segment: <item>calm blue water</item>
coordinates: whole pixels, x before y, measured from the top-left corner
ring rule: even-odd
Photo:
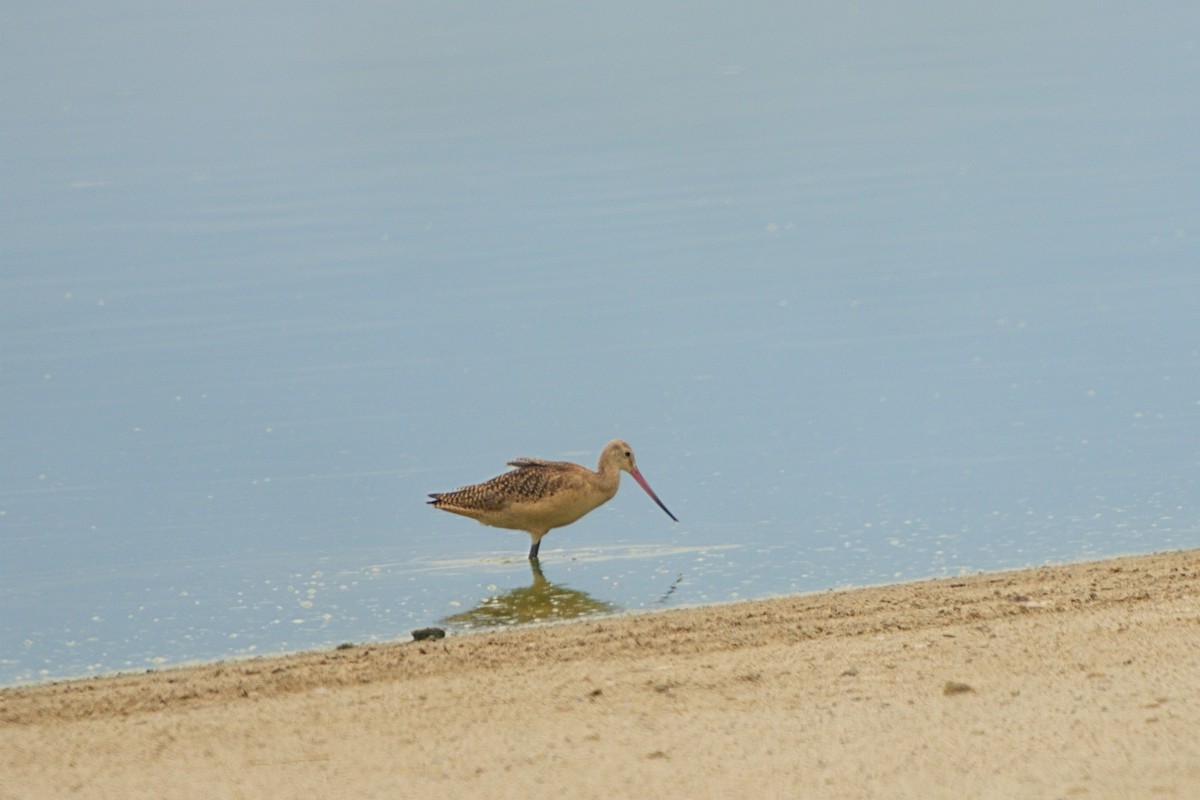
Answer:
[[[1200,545],[1200,7],[1186,2],[1116,10],[1085,4],[765,4],[731,7],[619,3],[588,10],[547,3],[210,4],[194,9],[120,3],[23,4],[0,12],[0,684],[397,637],[423,625],[473,626],[682,605]],[[524,560],[529,538],[428,509],[424,494],[490,478],[520,455],[588,462],[615,435],[633,442],[644,474],[681,522],[674,526],[630,480],[612,503],[543,542],[541,576]]]

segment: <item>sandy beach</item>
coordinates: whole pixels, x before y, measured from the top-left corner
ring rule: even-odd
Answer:
[[[0,690],[0,797],[353,798],[450,797],[1192,798],[1200,794],[1200,551],[1186,551],[476,634],[429,641],[341,647],[335,650]]]

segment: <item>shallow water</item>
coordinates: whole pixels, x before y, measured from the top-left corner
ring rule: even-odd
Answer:
[[[134,5],[32,7],[5,12],[2,47],[0,271],[0,684],[393,637],[430,624],[462,627],[735,599],[1200,545],[1196,484],[1200,430],[1200,226],[1199,10],[1116,11],[1022,3],[984,11],[946,3],[900,4],[881,10],[836,4],[698,10],[694,5],[606,6],[604,12],[551,6],[263,4],[187,11]],[[523,558],[529,538],[430,510],[423,495],[491,477],[518,455],[592,462],[615,435],[633,442],[642,471],[681,522],[675,526],[630,482],[610,504],[544,540],[540,578]]]

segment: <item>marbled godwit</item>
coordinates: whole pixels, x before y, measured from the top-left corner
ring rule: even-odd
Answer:
[[[621,470],[628,471],[645,491],[672,520],[678,521],[657,496],[637,468],[632,450],[626,442],[613,439],[602,451],[596,472],[571,462],[554,462],[531,458],[522,458],[507,462],[515,469],[481,484],[466,486],[451,492],[430,494],[429,504],[444,510],[472,518],[485,525],[528,532],[533,539],[528,558],[537,559],[541,539],[552,529],[570,524],[611,499],[618,490]]]

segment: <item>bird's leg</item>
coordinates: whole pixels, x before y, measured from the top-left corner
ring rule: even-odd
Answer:
[[[540,543],[540,538],[536,538],[533,542],[529,551],[528,559],[536,563],[538,560],[538,554]]]

